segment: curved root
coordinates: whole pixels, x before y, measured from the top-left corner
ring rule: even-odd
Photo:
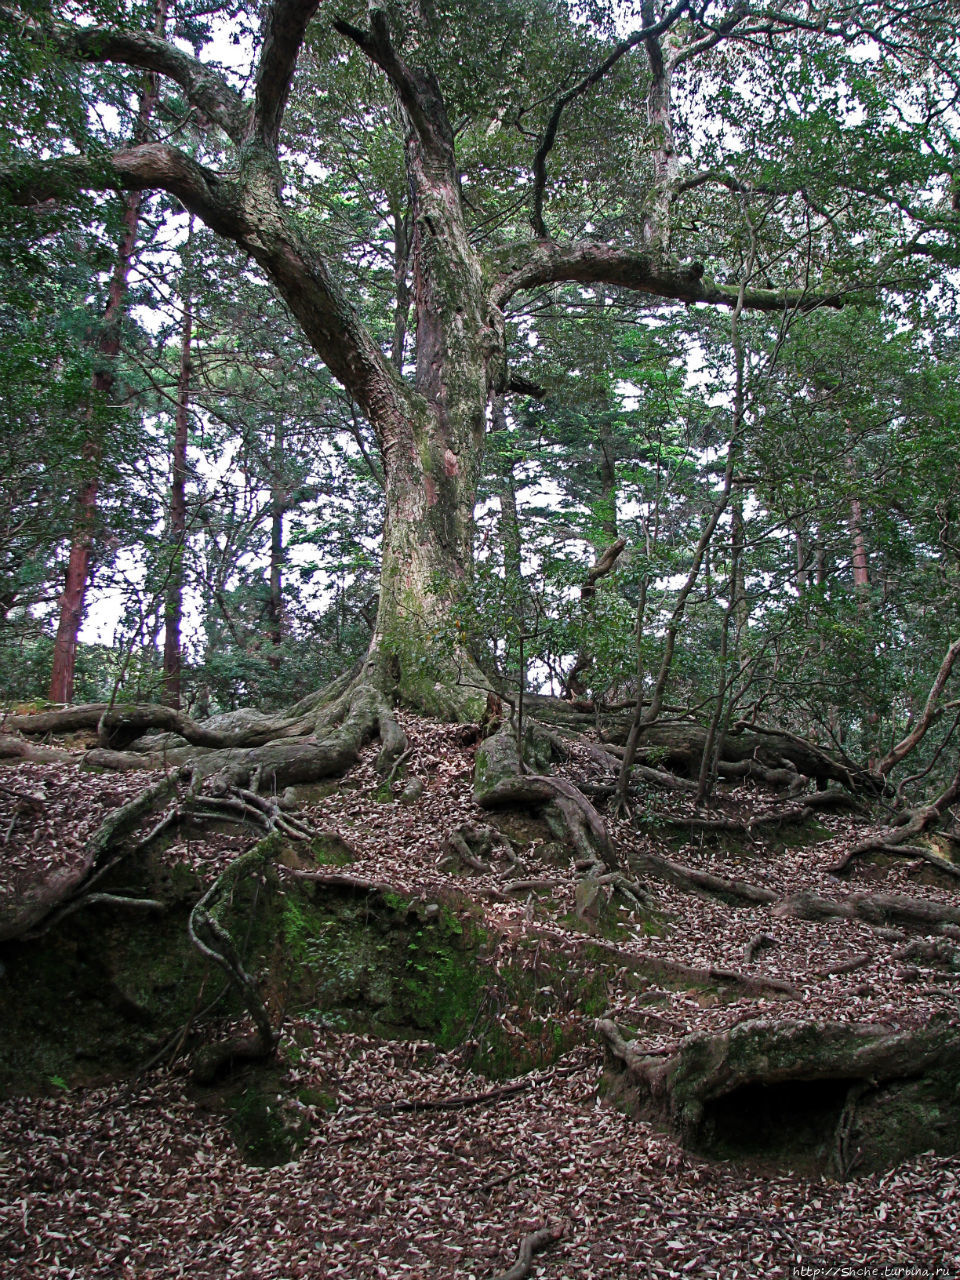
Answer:
[[[233,1059],[267,1058],[275,1051],[280,1033],[274,1029],[253,977],[246,972],[232,938],[220,916],[243,878],[266,867],[267,857],[262,848],[258,847],[241,856],[222,872],[194,907],[188,921],[188,936],[199,951],[223,970],[250,1015],[256,1032],[216,1046],[207,1046],[194,1057],[193,1076],[200,1083],[209,1083]]]

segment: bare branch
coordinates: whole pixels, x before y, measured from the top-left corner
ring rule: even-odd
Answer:
[[[595,85],[629,52],[642,42],[654,39],[668,30],[689,7],[689,0],[679,0],[658,23],[651,25],[646,24],[617,45],[602,62],[561,96],[555,104],[533,160],[534,189],[531,221],[535,234],[540,238],[546,239],[550,236],[543,217],[543,204],[546,179],[546,160],[554,145],[563,112],[572,101]]]
[[[675,69],[685,62],[714,47],[734,31],[748,17],[749,9],[745,3],[739,3],[729,17],[710,30],[708,34],[674,51],[670,57],[671,69]]]
[[[948,647],[929,693],[920,719],[910,732],[886,754],[877,767],[879,773],[885,776],[910,753],[922,739],[931,725],[940,716],[936,704],[949,677],[955,662],[960,652],[960,638]]]

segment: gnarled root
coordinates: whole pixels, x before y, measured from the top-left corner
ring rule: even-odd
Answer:
[[[590,862],[599,861],[610,871],[618,870],[616,855],[605,824],[593,805],[580,790],[567,780],[550,776],[543,772],[534,773],[526,772],[512,732],[503,729],[480,744],[477,754],[474,794],[477,804],[486,809],[517,807],[539,809],[549,805],[562,824],[577,856]],[[547,767],[541,762],[540,769]]]
[[[259,873],[266,867],[268,859],[262,847],[258,846],[233,862],[214,882],[193,908],[188,923],[189,938],[201,953],[222,969],[250,1015],[256,1032],[212,1047],[207,1045],[195,1055],[192,1068],[193,1077],[199,1083],[209,1083],[234,1060],[262,1059],[274,1053],[280,1034],[273,1026],[254,979],[245,969],[232,938],[221,918],[237,887],[247,876]]]
[[[88,904],[108,901],[113,905],[121,905],[125,900],[119,895],[94,893],[95,886],[124,858],[150,841],[175,819],[174,812],[169,813],[137,844],[129,845],[124,841],[136,825],[176,791],[177,786],[190,775],[189,769],[179,769],[171,772],[130,801],[111,812],[92,837],[79,864],[66,871],[60,870],[40,883],[34,890],[18,898],[11,909],[0,914],[0,941],[41,934],[52,927],[58,920]],[[137,899],[132,905],[142,907],[147,900]],[[160,906],[149,899],[151,907]]]
[[[276,723],[271,737],[255,746],[210,747],[202,745],[163,747],[142,752],[101,747],[88,752],[84,761],[91,766],[111,769],[152,768],[191,764],[201,778],[220,773],[229,783],[245,787],[256,773],[261,789],[280,793],[286,786],[308,783],[344,773],[354,762],[363,746],[379,733],[384,744],[380,764],[388,768],[407,745],[382,692],[361,678],[350,685],[328,706],[307,716]]]

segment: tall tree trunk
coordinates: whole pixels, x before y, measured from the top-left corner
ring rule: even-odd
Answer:
[[[115,384],[115,361],[121,346],[121,331],[129,270],[136,243],[143,192],[130,190],[123,198],[122,232],[105,308],[95,343],[96,364],[91,383],[91,399],[87,412],[86,437],[83,449],[84,476],[77,496],[75,521],[55,641],[49,697],[52,702],[70,703],[73,696],[78,639],[84,613],[98,503],[100,468],[103,450],[101,415],[108,403]],[[145,142],[158,94],[158,76],[148,72],[139,101],[134,136],[134,143]],[[156,34],[162,36],[166,21],[167,0],[158,0],[155,23]]]
[[[731,505],[730,552],[730,572],[727,586],[728,598],[721,625],[718,686],[716,701],[707,730],[700,767],[695,803],[699,807],[706,803],[712,794],[717,778],[725,740],[732,713],[734,676],[731,672],[739,650],[739,642],[746,623],[746,600],[740,562],[745,539],[742,497],[739,493]],[[733,661],[731,663],[730,644],[731,624],[736,617],[736,624]]]
[[[499,536],[504,565],[505,593],[509,619],[504,629],[504,638],[509,650],[503,673],[510,682],[520,688],[524,687],[526,674],[522,661],[523,643],[519,643],[514,661],[510,661],[516,638],[525,635],[528,609],[525,584],[522,569],[522,539],[517,499],[513,457],[506,451],[501,457],[496,480],[496,490],[500,507]],[[496,396],[492,402],[491,419],[491,431],[501,433],[505,439],[508,429],[508,421],[503,396]]]
[[[595,508],[603,541],[593,543],[597,558],[581,590],[581,623],[583,635],[574,665],[566,677],[564,695],[571,698],[582,698],[588,691],[585,679],[593,667],[595,659],[589,635],[596,604],[596,583],[612,569],[625,543],[618,536],[617,513],[617,483],[614,440],[608,424],[603,422],[597,437],[598,452],[596,472],[599,483],[599,498]]]
[[[170,563],[164,609],[163,700],[166,705],[180,710],[182,693],[182,641],[181,632],[183,605],[184,568],[187,534],[186,480],[190,397],[191,393],[193,305],[190,272],[192,217],[189,221],[181,291],[183,315],[179,373],[176,400],[169,521]]]
[[[381,442],[385,475],[386,505],[379,609],[367,665],[403,696],[439,714],[479,716],[486,701],[486,683],[458,635],[451,613],[472,569],[473,516],[490,395],[502,369],[504,339],[503,316],[489,304],[480,262],[468,236],[451,128],[437,83],[429,72],[397,72],[409,95],[404,100],[406,169],[412,197],[410,248],[413,308],[416,322],[416,370],[413,390],[386,404],[368,406]]]
[[[648,195],[644,214],[643,233],[644,243],[660,255],[669,252],[671,204],[674,198],[678,167],[672,116],[672,80],[674,65],[672,50],[668,49],[666,55],[659,36],[646,38],[645,43],[651,79],[647,94],[647,116],[652,136],[654,179],[652,190]],[[641,10],[644,26],[653,26],[655,22],[654,0],[643,0]]]
[[[274,670],[279,669],[281,662],[280,648],[283,641],[284,608],[283,599],[284,530],[283,524],[286,505],[284,493],[275,488],[271,503],[271,532],[269,593],[267,605],[268,637],[272,648],[267,659]]]

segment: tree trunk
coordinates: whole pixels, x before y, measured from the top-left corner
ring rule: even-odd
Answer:
[[[413,307],[416,320],[416,371],[413,390],[379,416],[380,405],[369,406],[383,449],[387,511],[383,539],[380,603],[368,664],[397,694],[436,714],[478,717],[486,703],[487,685],[470,656],[454,614],[472,567],[473,516],[490,396],[502,366],[504,343],[503,318],[489,303],[479,260],[468,238],[451,129],[438,87],[429,72],[401,72],[414,80],[409,107],[404,101],[406,167],[412,198],[410,249]]]
[[[647,97],[647,116],[652,136],[654,179],[644,216],[643,237],[645,245],[660,254],[669,252],[671,204],[674,198],[678,167],[672,117],[672,91],[673,57],[670,51],[665,58],[660,38],[653,36],[645,41],[651,76]],[[652,0],[643,0],[641,10],[644,26],[653,26],[656,19]]]
[[[69,703],[73,696],[79,630],[83,620],[98,502],[99,473],[103,450],[102,424],[97,421],[113,390],[115,379],[115,360],[120,350],[120,333],[130,266],[136,243],[143,192],[129,190],[123,200],[122,233],[104,312],[96,341],[96,365],[91,384],[91,400],[87,413],[86,439],[83,450],[85,477],[77,496],[77,510],[55,642],[49,696],[50,701]],[[158,76],[148,72],[140,98],[134,134],[135,144],[145,140],[158,95]],[[166,21],[167,0],[158,0],[155,21],[156,35],[162,35]]]
[[[182,292],[183,322],[175,417],[169,523],[171,556],[164,611],[163,702],[174,709],[180,710],[182,689],[182,649],[181,632],[187,523],[186,512],[186,470],[192,364],[191,358],[192,336],[192,297],[189,280],[189,268],[185,268]],[[189,259],[192,224],[191,217],[188,228],[187,255]]]
[[[282,494],[275,492],[271,504],[271,535],[269,595],[267,604],[268,634],[272,649],[268,659],[273,669],[278,669],[281,661],[279,650],[283,640],[283,583],[284,539],[283,524],[285,505]]]

